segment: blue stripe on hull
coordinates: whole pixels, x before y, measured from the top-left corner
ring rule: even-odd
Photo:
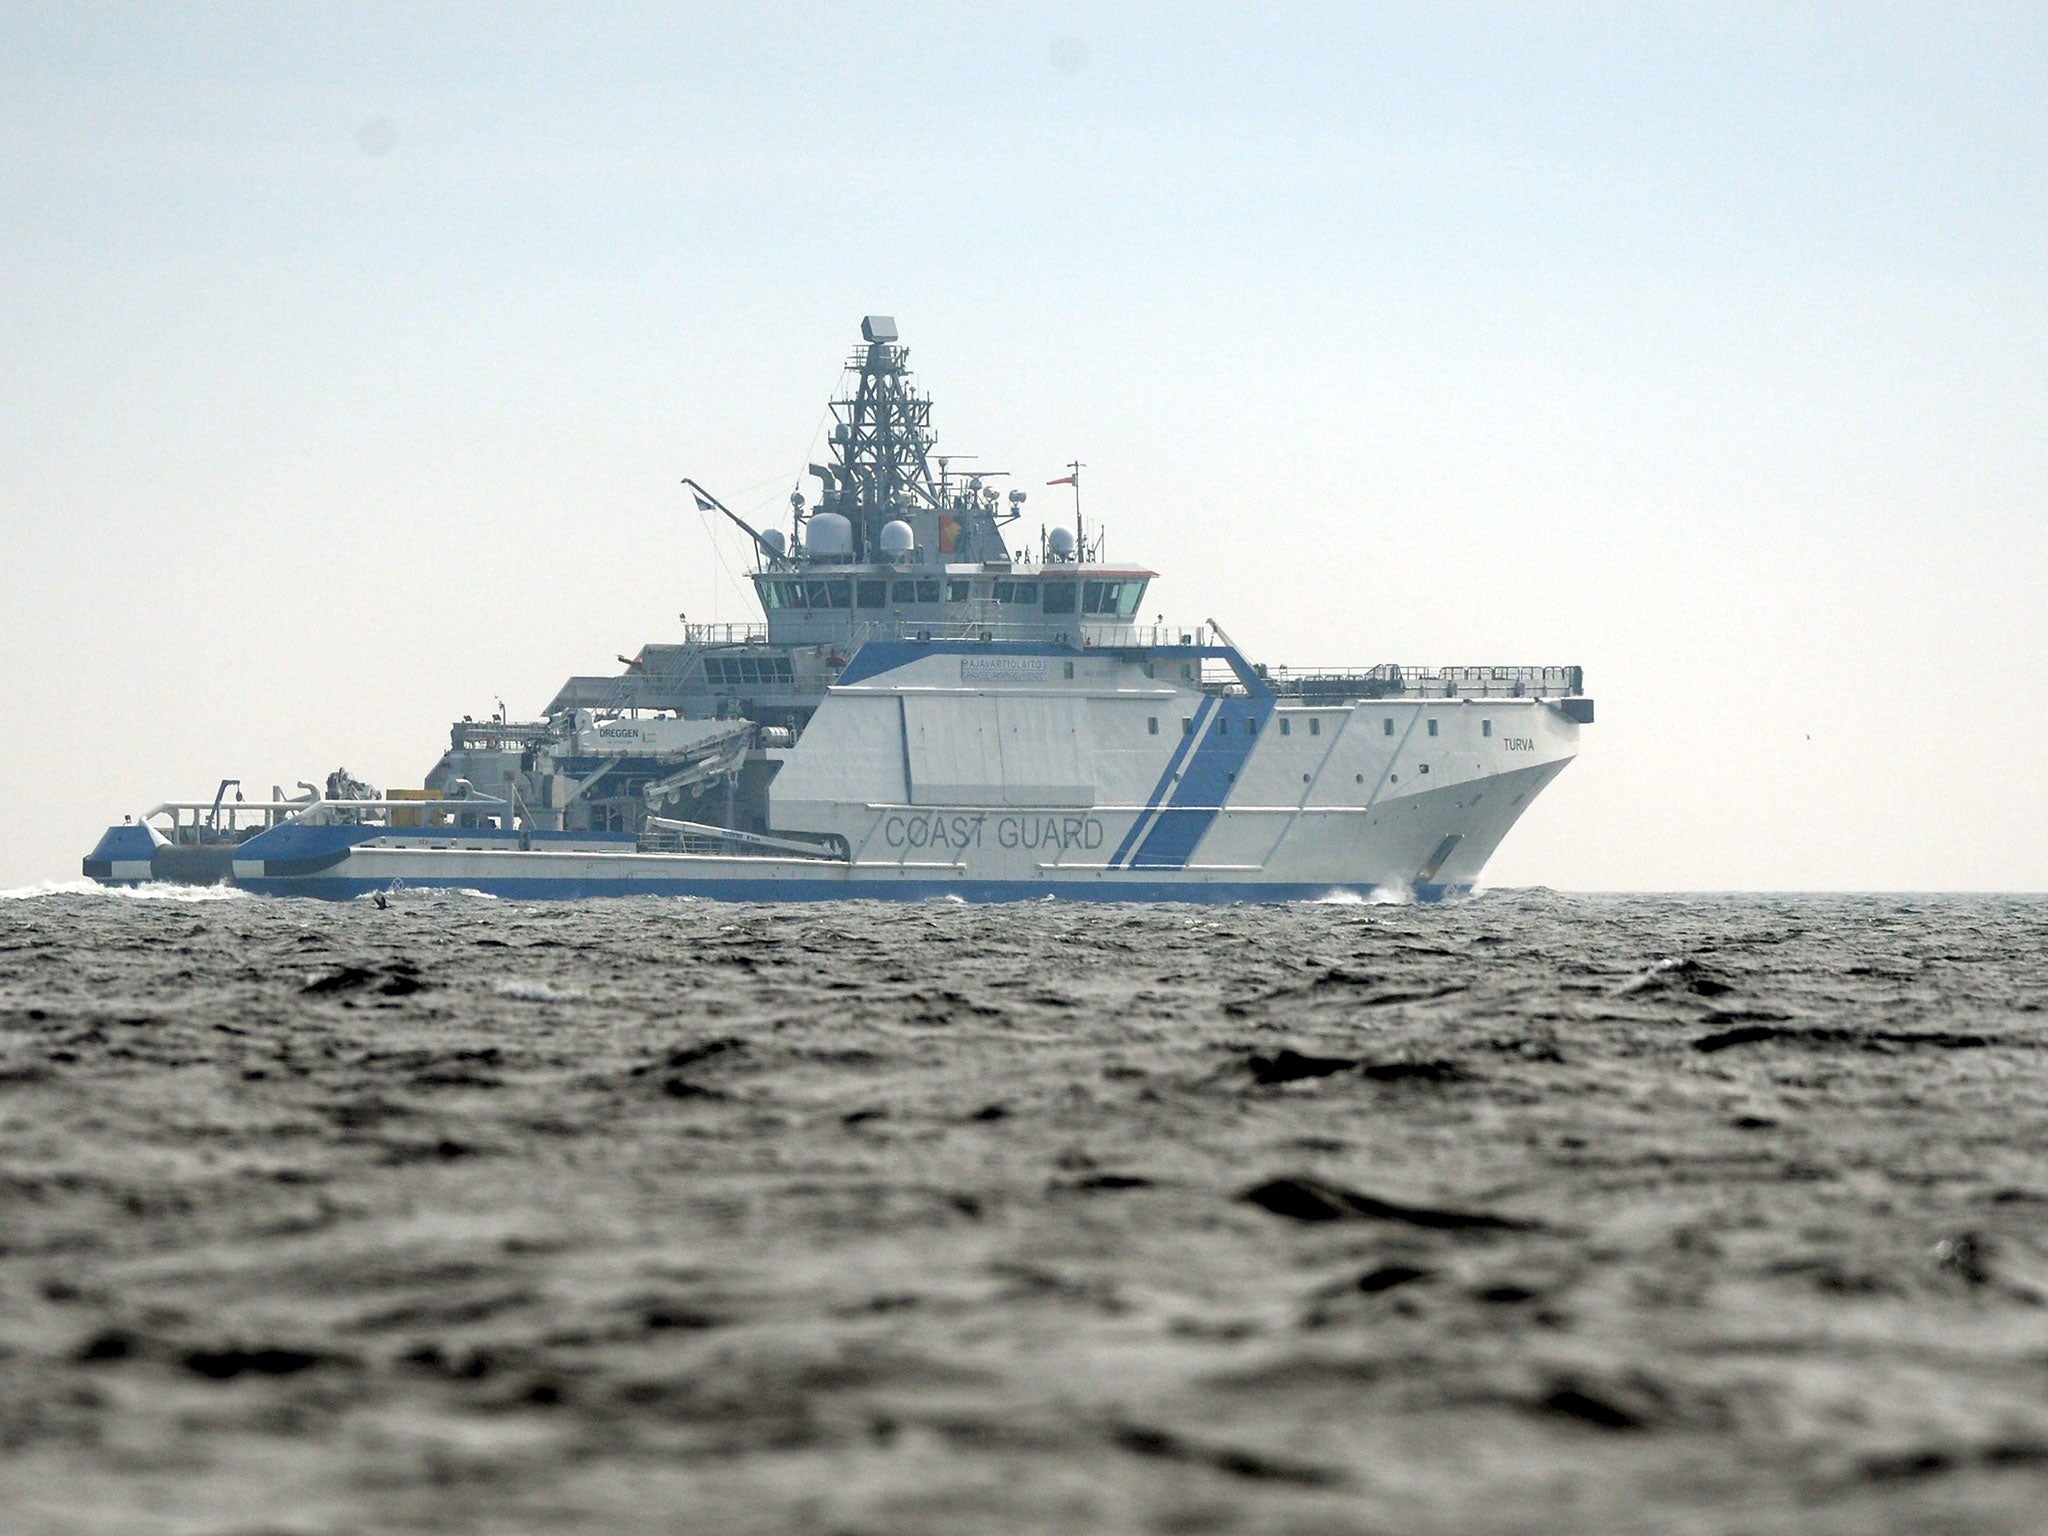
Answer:
[[[1311,902],[1339,895],[1369,897],[1377,887],[1367,884],[1170,881],[1017,882],[1013,881],[912,882],[902,881],[691,879],[596,879],[517,877],[403,881],[403,890],[447,889],[477,892],[512,900],[571,900],[643,896],[688,897],[729,902],[766,903],[869,900],[910,901],[952,898],[983,904],[1047,899],[1101,902],[1212,904]],[[260,895],[344,901],[393,888],[389,880],[318,876],[241,878],[235,883]],[[1469,893],[1470,886],[1423,885],[1413,892],[1419,901],[1434,901]]]
[[[1109,861],[1112,868],[1125,867],[1129,853],[1147,827],[1148,820],[1174,785],[1175,775],[1180,771],[1184,760],[1204,731],[1215,700],[1205,696],[1200,702],[1181,741],[1176,746],[1147,800],[1143,811],[1136,817]]]
[[[1275,708],[1271,696],[1246,699],[1225,698],[1218,703],[1215,722],[1194,750],[1167,804],[1129,864],[1141,870],[1185,867],[1227,800],[1256,743],[1255,729],[1265,728]]]

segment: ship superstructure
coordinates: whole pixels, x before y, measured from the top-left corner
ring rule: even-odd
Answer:
[[[1396,887],[1428,897],[1466,888],[1528,802],[1570,759],[1593,712],[1577,666],[1290,669],[1251,664],[1214,621],[1178,627],[1139,620],[1153,570],[1109,562],[1079,516],[1078,465],[1054,483],[1076,484],[1074,523],[1043,528],[1033,549],[1012,547],[1027,496],[936,456],[930,400],[915,389],[893,320],[869,316],[832,415],[827,458],[791,496],[789,528],[756,528],[692,479],[684,486],[748,535],[764,623],[685,626],[681,640],[644,645],[617,675],[571,677],[534,721],[463,719],[419,789],[381,793],[341,771],[297,797],[242,798],[170,804],[109,830],[84,867],[101,881],[224,879],[269,893],[348,897],[400,886],[459,886],[524,897],[681,894],[757,899],[934,895],[1199,900],[1292,899]]]

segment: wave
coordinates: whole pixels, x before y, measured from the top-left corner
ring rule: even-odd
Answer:
[[[1346,889],[1335,889],[1313,900],[1311,904],[1324,905],[1408,906],[1416,904],[1416,896],[1412,889],[1403,885],[1374,886],[1367,895]]]
[[[253,899],[248,891],[226,885],[196,886],[165,882],[149,882],[135,886],[109,886],[84,878],[47,880],[28,886],[0,890],[0,900],[27,900],[57,897],[97,897],[113,899],[194,902]]]

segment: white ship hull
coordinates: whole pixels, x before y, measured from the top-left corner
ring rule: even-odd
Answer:
[[[798,746],[786,750],[771,795],[777,834],[815,840],[816,857],[751,851],[670,852],[561,834],[553,846],[493,829],[442,832],[357,825],[297,828],[251,841],[232,862],[236,882],[269,894],[343,897],[402,887],[466,888],[509,897],[693,895],[739,900],[892,899],[1293,900],[1399,890],[1427,898],[1467,889],[1523,810],[1576,753],[1580,725],[1559,701],[1524,698],[1392,699],[1314,708],[1250,688],[1226,697],[1152,675],[1177,663],[972,646],[901,646],[859,659],[822,705]]]
[[[1426,900],[1464,892],[1519,812],[1564,764],[1560,761],[1401,797],[1371,811],[1328,809],[1298,812],[1242,807],[1222,813],[1212,834],[1217,852],[1174,869],[1114,868],[1086,857],[1092,837],[1106,841],[1138,818],[1130,811],[1071,816],[997,809],[947,811],[948,836],[966,842],[955,857],[934,857],[929,847],[846,863],[810,858],[432,847],[401,838],[352,848],[342,860],[316,873],[268,876],[259,861],[237,860],[236,883],[263,894],[340,899],[405,888],[463,889],[514,899],[574,899],[641,895],[689,896],[738,901],[953,898],[979,902],[1034,899],[1216,902],[1293,901],[1400,891]],[[885,827],[937,824],[937,813],[909,807],[874,811],[875,841],[886,843]],[[1459,843],[1437,871],[1422,874],[1433,852],[1453,836]],[[1069,842],[1047,859],[1030,838]],[[1270,851],[1262,862],[1241,851],[1261,846]]]

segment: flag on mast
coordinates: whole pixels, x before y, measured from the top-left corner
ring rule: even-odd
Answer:
[[[705,512],[716,510],[716,505],[703,494],[693,488],[691,492],[699,510]]]

